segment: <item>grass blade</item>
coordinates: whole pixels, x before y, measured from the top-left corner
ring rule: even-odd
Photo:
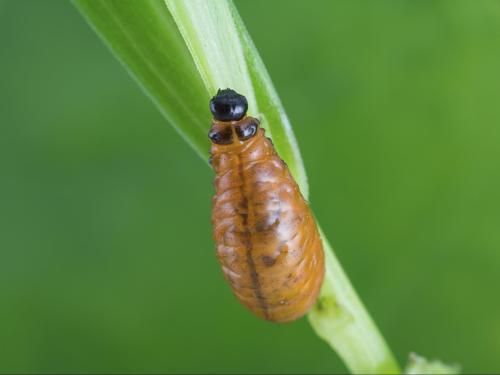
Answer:
[[[178,29],[164,3],[160,0],[123,1],[118,0],[72,0],[99,36],[103,39],[119,60],[152,100],[167,119],[202,158],[207,162],[209,145],[207,137],[210,115],[207,104],[210,97],[206,90],[189,52],[179,33]]]
[[[227,0],[164,0],[121,1],[117,0],[73,0],[85,17],[156,104],[165,116],[205,161],[209,147],[206,135],[209,126],[210,116],[207,106],[208,101],[218,88],[231,87],[247,96],[251,108],[255,108],[281,156],[287,163],[302,189],[304,196],[308,196],[307,179],[296,141],[285,113],[262,62],[233,4]],[[341,267],[324,235],[323,235],[327,264],[325,281],[318,302],[309,315],[310,321],[317,334],[328,342],[337,352],[353,373],[398,373],[399,368],[385,342],[355,292]]]
[[[240,17],[233,4],[229,2],[216,0],[212,1],[196,0],[184,1],[166,0],[167,5],[172,14],[191,53],[208,92],[213,94],[220,88],[232,88],[246,96],[249,103],[249,107],[253,113],[257,113],[263,126],[273,141],[280,155],[287,163],[292,173],[299,184],[304,195],[308,196],[307,178],[295,137],[280,101],[257,51]]]
[[[301,187],[303,194],[308,197],[307,182],[305,178],[305,171],[292,130],[265,68],[253,43],[233,4],[225,0],[216,0],[208,2],[201,0],[165,0],[191,52],[208,90],[214,90],[219,87],[235,87],[249,97],[268,121],[264,123],[273,138],[273,142],[292,170]],[[355,292],[337,260],[329,243],[323,235],[327,264],[326,276],[319,301],[309,314],[310,322],[320,337],[324,339],[337,351],[351,371],[355,373],[391,373],[400,371],[385,342]]]

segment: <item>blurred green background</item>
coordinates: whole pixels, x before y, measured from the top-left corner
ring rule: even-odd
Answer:
[[[256,319],[236,302],[224,280],[214,254],[210,224],[211,172],[162,117],[69,2],[61,0],[0,0],[0,372],[144,372],[209,373],[248,372],[325,373],[346,371],[337,356],[312,332],[306,319],[287,325],[275,325]],[[238,0],[237,5],[264,60],[294,126],[309,175],[312,206],[359,293],[402,363],[410,351],[462,364],[464,372],[497,372],[500,368],[500,145],[500,3],[496,1],[340,1]]]

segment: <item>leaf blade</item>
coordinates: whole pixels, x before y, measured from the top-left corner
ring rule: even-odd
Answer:
[[[156,104],[165,116],[200,156],[205,157],[209,146],[204,128],[208,130],[209,114],[206,104],[217,87],[230,86],[245,94],[258,110],[280,156],[287,162],[305,197],[309,196],[305,171],[297,144],[284,110],[256,49],[242,22],[234,5],[229,0],[215,0],[204,2],[195,0],[147,0],[128,2],[117,0],[73,0],[82,13]],[[320,297],[332,302],[320,308],[317,304],[309,314],[310,322],[320,337],[326,340],[341,357],[353,373],[400,373],[399,367],[381,335],[362,304],[335,256],[326,238],[322,235],[327,259],[325,280]],[[227,61],[211,53],[215,49],[206,47],[215,43],[216,47],[222,44],[235,45],[234,49],[223,48]],[[187,45],[175,28],[174,17]],[[229,21],[221,24],[213,21],[222,18]],[[167,3],[175,17],[168,16]],[[225,36],[226,31],[232,34],[231,39]],[[219,16],[211,17],[210,12],[215,12]],[[211,21],[207,24],[203,24],[205,18]]]
[[[73,0],[73,2],[85,18],[147,95],[156,105],[160,111],[181,135],[206,162],[208,155],[209,143],[207,137],[210,116],[206,113],[209,96],[204,87],[190,54],[180,36],[177,28],[164,3],[159,0],[142,0],[138,2],[125,2],[117,0]]]
[[[215,93],[217,89],[229,87],[245,95],[249,103],[249,108],[260,117],[262,126],[272,140],[279,154],[287,163],[292,174],[298,183],[306,199],[309,191],[306,174],[296,139],[284,109],[280,101],[265,67],[233,3],[225,0],[214,0],[209,2],[202,0],[164,0],[172,14],[191,53],[209,93]]]

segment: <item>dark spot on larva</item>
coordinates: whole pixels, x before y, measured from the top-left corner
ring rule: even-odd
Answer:
[[[254,119],[250,120],[252,121],[240,123],[242,124],[240,125],[236,125],[235,128],[236,133],[240,141],[248,140],[256,135],[259,125],[258,121]]]
[[[292,273],[289,273],[287,276],[288,279],[291,279],[293,275]]]
[[[265,255],[261,257],[261,259],[265,266],[270,267],[271,267],[275,264],[276,260],[277,259],[270,256]]]
[[[223,145],[227,145],[232,143],[233,139],[233,133],[230,127],[226,126],[225,128],[219,129],[213,129],[213,128],[209,131],[208,136],[211,141],[216,144]]]
[[[260,232],[264,232],[269,226],[264,222],[257,222],[255,226],[255,232],[260,233]]]
[[[277,210],[272,212],[270,216],[266,220],[260,221],[255,224],[255,231],[259,233],[269,231],[278,226],[280,222],[279,217],[281,210]]]

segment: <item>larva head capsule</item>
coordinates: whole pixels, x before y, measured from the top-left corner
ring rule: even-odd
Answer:
[[[245,96],[239,94],[230,88],[223,90],[219,89],[217,93],[210,101],[210,109],[213,115],[216,120],[225,122],[230,121],[237,121],[243,118],[246,114],[248,108],[248,104]]]
[[[223,145],[231,147],[243,145],[247,141],[254,137],[258,134],[259,126],[259,121],[252,117],[246,116],[248,105],[246,98],[233,90],[229,89],[221,90],[219,89],[217,94],[210,100],[210,108],[214,118],[211,128],[208,135],[212,143],[216,145]]]

